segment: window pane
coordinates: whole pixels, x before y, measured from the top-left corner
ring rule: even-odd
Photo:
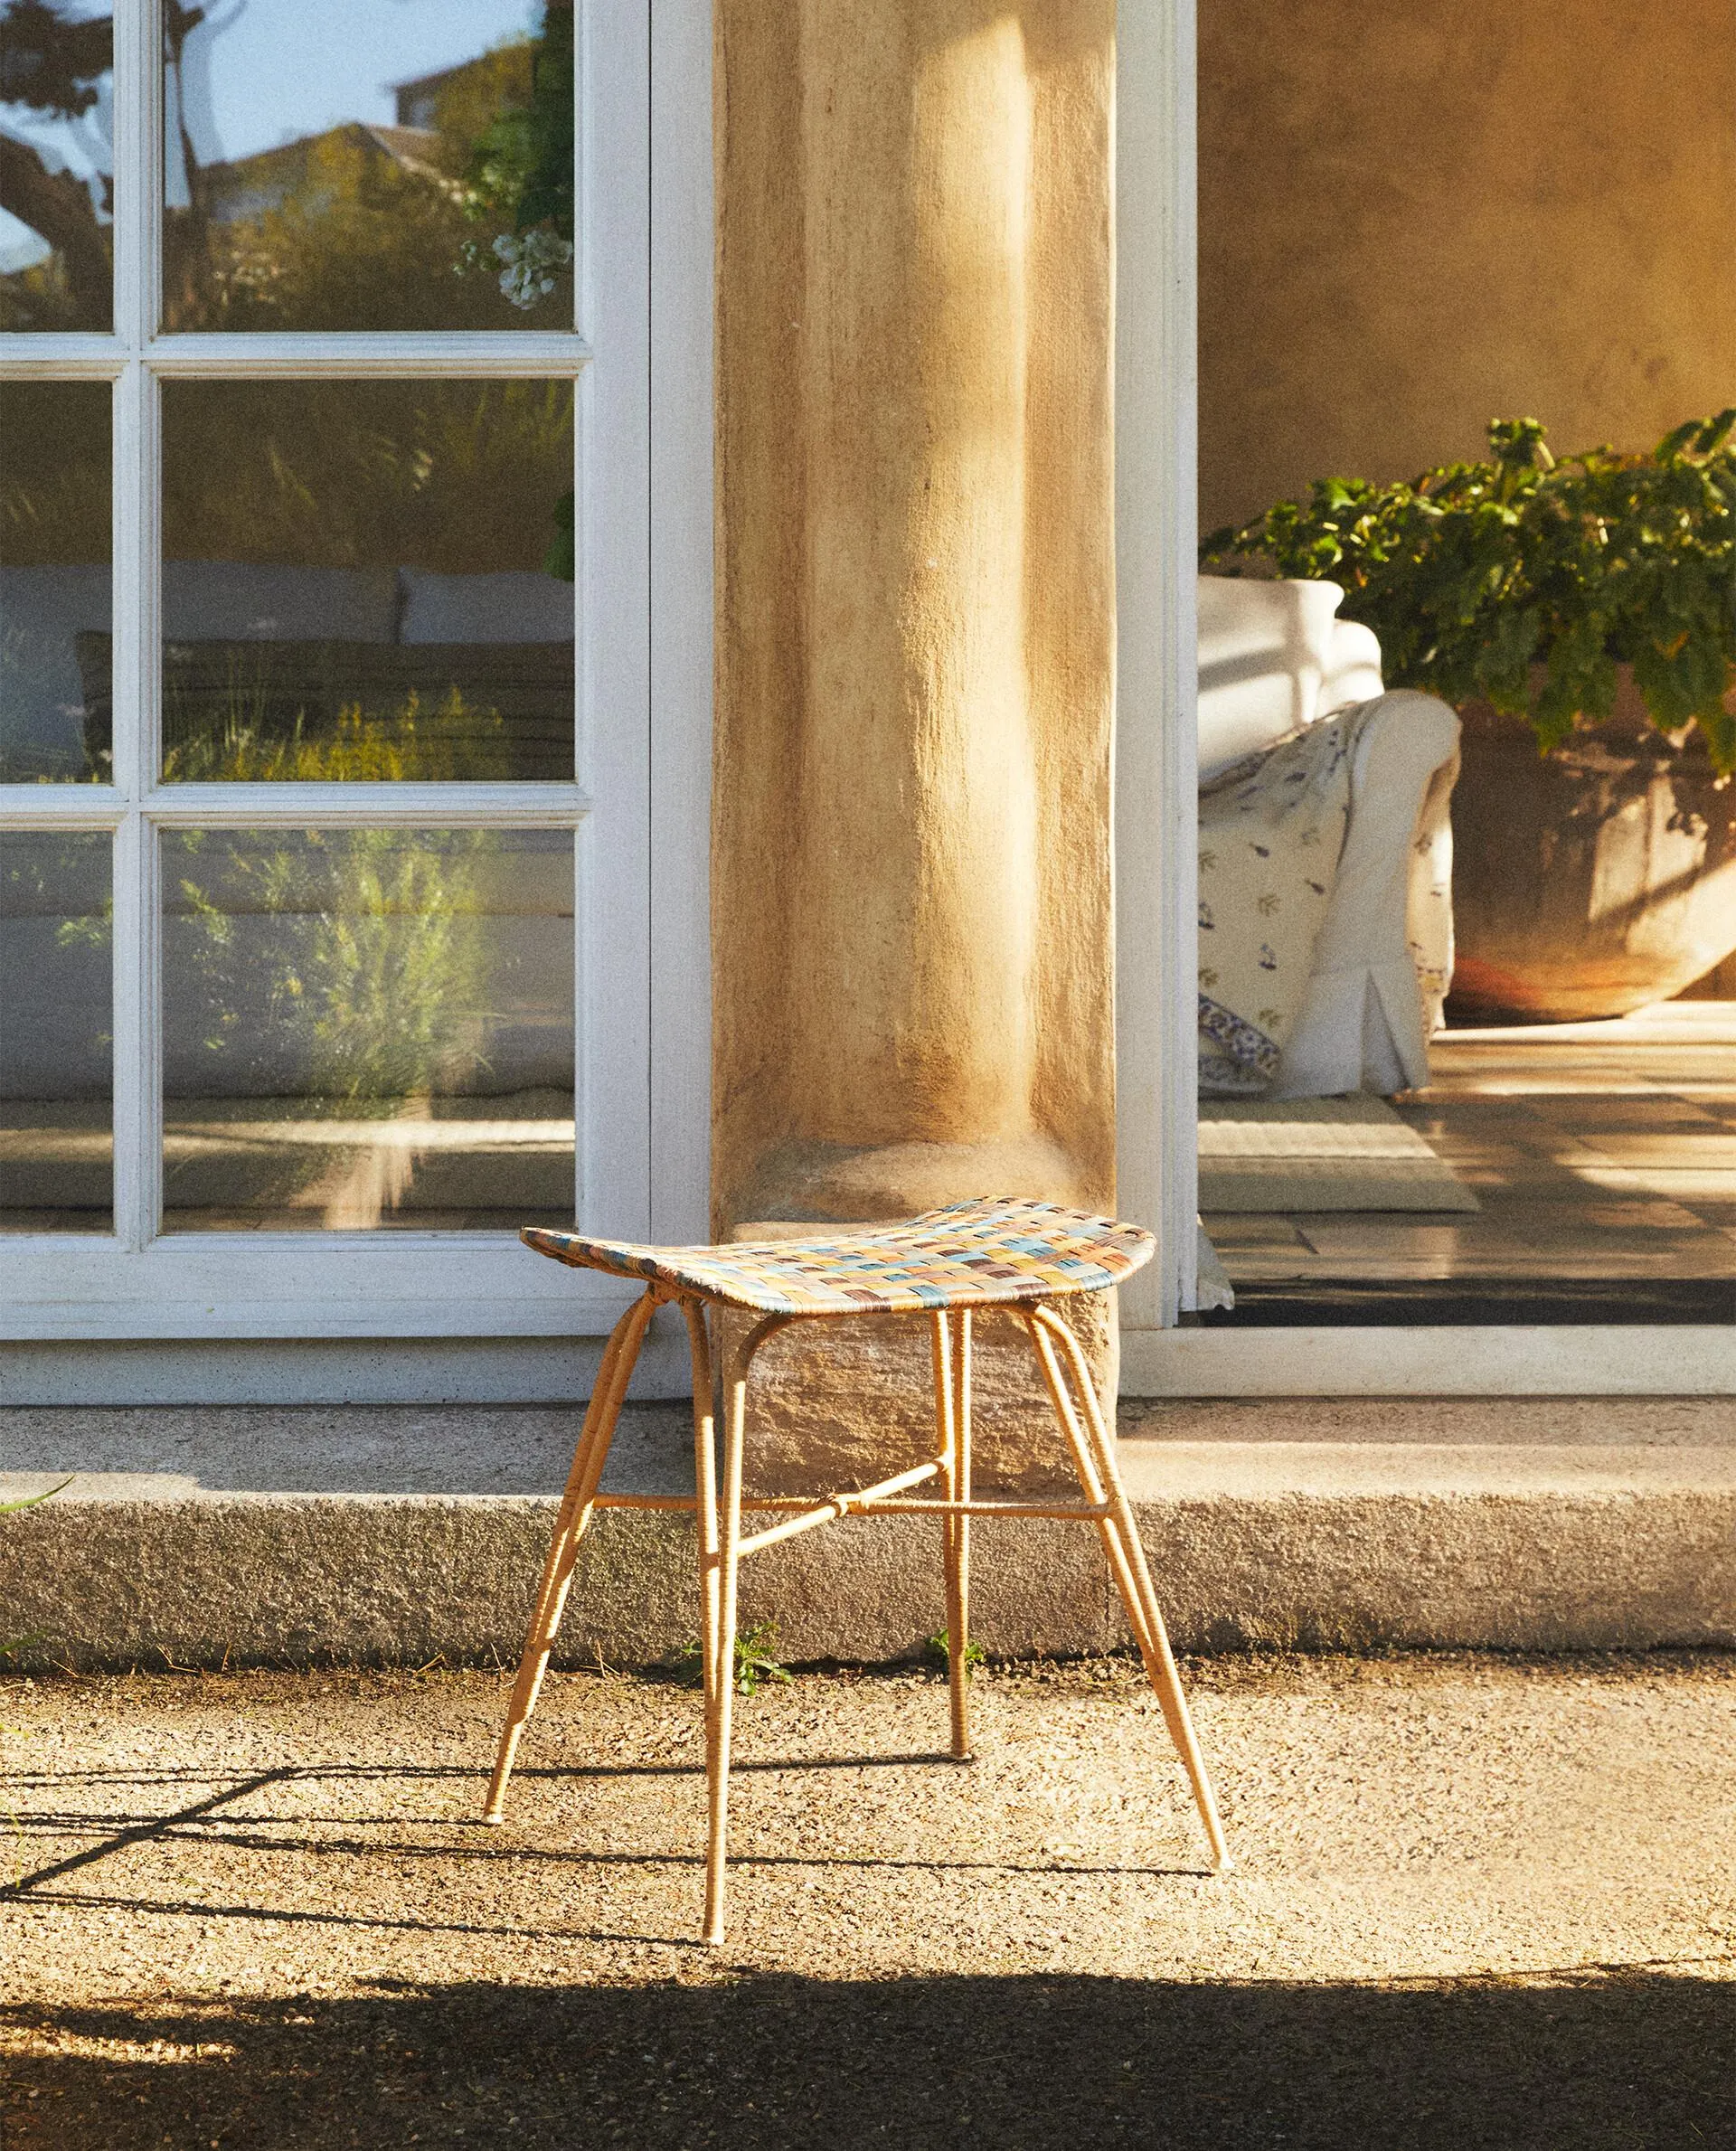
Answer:
[[[107,382],[29,382],[0,380],[0,782],[109,780],[106,678],[101,727],[88,726],[81,661],[93,637],[106,661],[110,615],[110,391]]]
[[[112,25],[108,0],[0,0],[0,331],[105,331],[111,325]]]
[[[574,610],[571,546],[572,384],[563,382],[171,382],[165,386],[165,777],[172,780],[573,779]]]
[[[573,840],[571,832],[367,830],[172,832],[165,834],[165,1229],[505,1228],[572,1219],[574,1033]]]
[[[241,0],[240,6],[173,11],[165,48],[165,312],[172,329],[555,328],[572,325],[572,0]]]
[[[111,841],[107,834],[0,832],[0,1231],[110,1231],[112,1221],[112,1044]]]

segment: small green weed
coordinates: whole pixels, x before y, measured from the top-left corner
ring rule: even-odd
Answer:
[[[0,1514],[14,1513],[37,1505],[53,1497],[72,1483],[72,1476],[69,1476],[59,1485],[36,1495],[11,1502],[0,1503]]]
[[[924,1646],[927,1655],[949,1669],[951,1656],[949,1632],[943,1630],[926,1638]],[[986,1665],[986,1656],[982,1646],[975,1640],[967,1642],[964,1653],[964,1663],[967,1675]]]
[[[739,1627],[734,1645],[734,1686],[738,1694],[752,1697],[767,1681],[788,1683],[793,1677],[778,1659],[778,1637],[776,1624],[767,1619]],[[702,1646],[695,1639],[681,1655],[674,1665],[677,1676],[692,1686],[700,1684],[704,1675]]]

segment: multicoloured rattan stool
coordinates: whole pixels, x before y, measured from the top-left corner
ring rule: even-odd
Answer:
[[[1078,1518],[1099,1528],[1144,1665],[1186,1771],[1219,1872],[1231,1859],[1139,1540],[1083,1352],[1051,1301],[1117,1285],[1149,1260],[1156,1243],[1139,1228],[1033,1201],[976,1201],[929,1212],[903,1224],[854,1230],[827,1240],[661,1249],[597,1241],[546,1229],[525,1229],[526,1244],[565,1263],[646,1281],[646,1292],[618,1321],[607,1344],[562,1499],[488,1793],[485,1820],[498,1823],[518,1741],[535,1704],[587,1525],[599,1506],[695,1510],[699,1541],[709,1815],[704,1939],[722,1941],[738,1569],[742,1556],[849,1514],[927,1514],[940,1519],[946,1573],[952,1756],[968,1759],[967,1665],[969,1518]],[[939,1453],[930,1460],[869,1486],[825,1497],[752,1498],[754,1511],[786,1512],[777,1523],[742,1535],[745,1408],[750,1366],[761,1344],[794,1321],[862,1315],[926,1316],[931,1329]],[[1079,1482],[1081,1502],[976,1498],[971,1452],[971,1320],[977,1307],[1009,1308],[1029,1334]],[[696,1471],[694,1497],[604,1494],[598,1491],[618,1417],[648,1321],[664,1303],[678,1305],[686,1321],[693,1357]],[[715,1448],[713,1359],[704,1311],[707,1306],[760,1314],[731,1354],[727,1373],[721,1493]],[[915,1492],[939,1478],[940,1498]]]

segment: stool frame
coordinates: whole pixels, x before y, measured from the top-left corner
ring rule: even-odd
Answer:
[[[1233,1866],[1204,1760],[1198,1744],[1143,1549],[1084,1354],[1073,1332],[1047,1301],[998,1303],[1028,1334],[1080,1487],[1080,1501],[977,1498],[973,1486],[971,1419],[972,1308],[929,1308],[939,1451],[927,1461],[871,1486],[826,1496],[753,1496],[749,1505],[781,1520],[744,1535],[742,1487],[749,1373],[761,1345],[794,1322],[840,1318],[826,1313],[768,1314],[740,1339],[725,1369],[722,1471],[717,1458],[714,1355],[702,1297],[657,1282],[618,1319],[605,1347],[556,1521],[488,1789],[483,1822],[498,1826],[518,1747],[542,1684],[586,1532],[597,1509],[636,1508],[694,1513],[698,1535],[708,1815],[703,1939],[713,1946],[723,1940],[729,1787],[739,1570],[743,1557],[847,1515],[929,1514],[939,1520],[946,1584],[951,1758],[969,1761],[968,1650],[970,1526],[973,1516],[1074,1520],[1096,1524],[1146,1673],[1180,1758],[1219,1873]],[[652,1316],[662,1304],[678,1305],[688,1331],[693,1369],[696,1493],[691,1496],[602,1493],[599,1485],[629,1380]],[[939,1498],[914,1492],[939,1479]]]

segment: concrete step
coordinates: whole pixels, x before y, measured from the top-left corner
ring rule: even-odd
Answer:
[[[1581,1399],[1271,1401],[1124,1403],[1120,1454],[1173,1634],[1181,1648],[1461,1646],[1552,1649],[1736,1645],[1736,1401]],[[52,1503],[0,1521],[0,1638],[42,1632],[18,1663],[98,1666],[514,1659],[580,1417],[566,1407],[9,1409],[0,1412],[0,1500],[76,1477]],[[937,1528],[929,1519],[892,1518],[834,1524],[757,1557],[743,1571],[743,1618],[772,1618],[789,1659],[900,1657],[943,1624]],[[974,1628],[988,1649],[1012,1653],[1099,1651],[1127,1639],[1094,1534],[1075,1524],[981,1522],[975,1534]],[[561,1642],[563,1660],[644,1663],[684,1648],[697,1630],[690,1523],[665,1514],[613,1511],[599,1516]],[[637,1405],[625,1413],[607,1484],[620,1492],[691,1489],[691,1423],[684,1406]]]

